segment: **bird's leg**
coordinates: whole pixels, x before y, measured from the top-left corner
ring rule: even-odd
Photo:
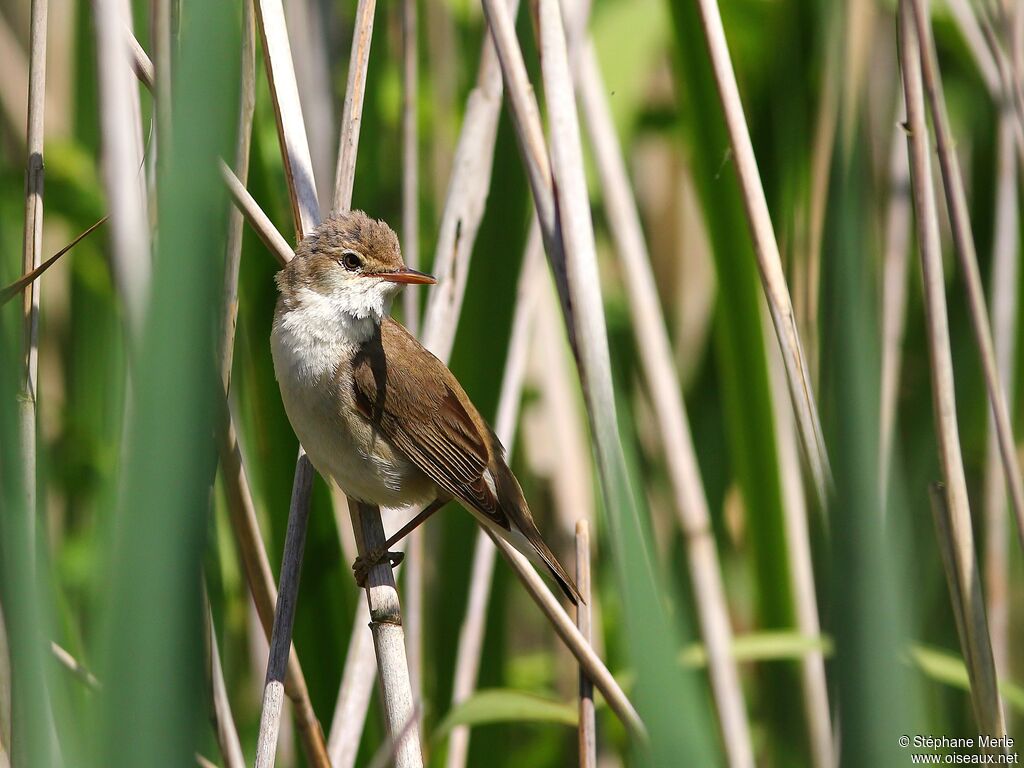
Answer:
[[[389,562],[392,567],[399,565],[404,559],[404,553],[388,551],[395,545],[423,523],[433,514],[447,503],[447,499],[436,499],[426,507],[387,540],[383,546],[374,548],[365,554],[357,557],[352,566],[356,582],[360,587],[364,587],[369,570],[373,567],[385,561]]]

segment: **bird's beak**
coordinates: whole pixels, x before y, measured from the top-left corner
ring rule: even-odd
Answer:
[[[382,278],[386,281],[403,284],[436,284],[437,280],[431,275],[408,268],[403,268],[392,272],[374,273],[368,274],[365,276]]]

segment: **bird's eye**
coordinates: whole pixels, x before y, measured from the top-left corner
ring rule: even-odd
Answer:
[[[362,264],[360,257],[355,253],[351,251],[347,251],[342,254],[339,260],[340,264],[350,271],[356,271]]]

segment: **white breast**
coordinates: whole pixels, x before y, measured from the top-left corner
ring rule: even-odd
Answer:
[[[437,490],[426,476],[373,430],[368,422],[355,410],[348,366],[358,347],[376,332],[377,321],[372,318],[354,318],[332,306],[328,298],[315,294],[305,297],[300,307],[277,315],[271,337],[272,357],[285,409],[292,426],[315,468],[324,476],[332,478],[349,497],[383,506],[396,507],[431,501]]]

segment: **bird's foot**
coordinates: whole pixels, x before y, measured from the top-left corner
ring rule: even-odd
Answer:
[[[383,547],[378,547],[356,558],[352,565],[355,579],[359,587],[365,587],[368,574],[373,567],[384,562],[389,562],[392,568],[398,565],[404,560],[405,554],[401,552],[386,551]]]

